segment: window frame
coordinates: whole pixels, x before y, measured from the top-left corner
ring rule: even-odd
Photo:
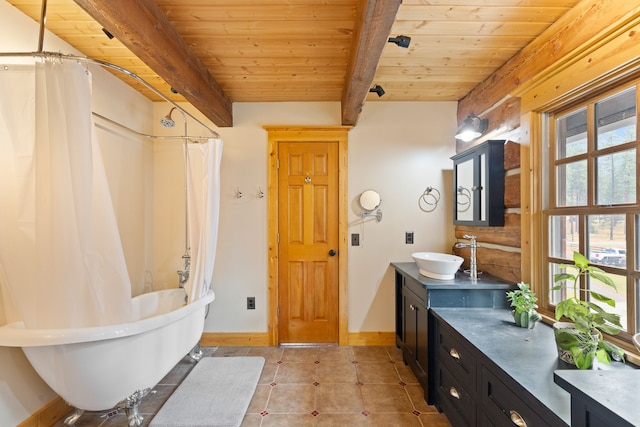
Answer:
[[[552,264],[572,264],[572,259],[551,256],[551,218],[558,216],[577,216],[578,246],[575,250],[587,255],[589,234],[588,221],[590,215],[608,215],[621,214],[625,215],[626,267],[615,267],[597,264],[605,272],[626,276],[626,319],[625,330],[616,337],[627,342],[631,342],[631,336],[640,331],[640,262],[636,252],[640,245],[640,171],[640,79],[631,81],[597,93],[588,93],[569,106],[565,105],[552,110],[541,113],[542,158],[541,213],[541,222],[542,240],[540,248],[543,261],[539,268],[539,276],[547,286],[539,297],[541,310],[554,316],[555,306],[552,302],[550,289],[553,285],[552,272]],[[606,205],[596,203],[596,162],[599,157],[635,149],[635,202]],[[596,147],[596,138],[598,131],[595,118],[595,105],[599,102],[621,93],[635,86],[635,141],[598,149]],[[558,206],[557,192],[558,184],[556,173],[558,165],[571,164],[585,159],[587,163],[587,190],[586,205]],[[585,153],[558,159],[557,120],[585,108],[587,115],[587,148]],[[580,283],[583,290],[589,283]]]

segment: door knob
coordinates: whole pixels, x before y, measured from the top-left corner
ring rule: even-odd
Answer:
[[[334,256],[336,255],[336,251],[334,249],[330,249],[332,250],[329,250],[328,254],[330,255],[328,256]]]

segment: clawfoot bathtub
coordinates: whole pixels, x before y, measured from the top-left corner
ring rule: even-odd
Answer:
[[[203,331],[206,306],[214,300],[214,293],[210,289],[207,295],[186,306],[184,289],[170,289],[143,294],[132,299],[133,321],[125,324],[73,329],[27,329],[21,321],[0,327],[0,346],[21,347],[29,361],[40,376],[59,396],[76,409],[75,413],[64,422],[72,426],[83,411],[102,411],[117,407],[126,409],[130,427],[142,425],[142,418],[137,411],[140,400],[154,386],[193,348],[197,345]]]

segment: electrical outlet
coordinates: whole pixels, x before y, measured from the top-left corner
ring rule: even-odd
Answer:
[[[405,235],[405,243],[408,244],[413,244],[414,242],[414,232],[406,232]]]
[[[255,297],[247,297],[247,308],[248,310],[252,310],[255,309]]]
[[[354,246],[359,246],[359,235],[358,233],[354,233],[352,234],[351,235],[351,245]]]

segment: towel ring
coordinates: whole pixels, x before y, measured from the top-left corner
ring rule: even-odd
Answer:
[[[440,194],[439,190],[429,186],[425,190],[421,195],[418,200],[418,204],[420,209],[425,212],[431,212],[435,210],[437,206],[440,199]]]

